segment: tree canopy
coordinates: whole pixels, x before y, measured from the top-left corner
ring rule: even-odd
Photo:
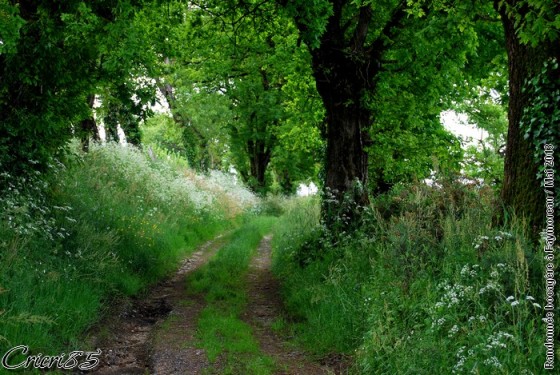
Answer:
[[[456,174],[469,161],[465,171],[498,187],[503,183],[502,196],[506,205],[528,216],[539,216],[538,209],[525,209],[529,200],[536,207],[540,196],[532,192],[538,183],[536,157],[541,156],[540,145],[557,142],[557,111],[553,111],[558,84],[558,3],[533,0],[516,0],[488,2],[329,0],[134,1],[128,0],[89,2],[75,0],[62,3],[51,1],[0,1],[0,169],[18,174],[44,169],[53,156],[60,156],[71,137],[80,137],[85,151],[90,139],[98,140],[96,121],[102,121],[108,135],[115,139],[118,125],[123,129],[130,144],[142,145],[141,122],[149,139],[185,155],[193,168],[234,170],[253,190],[264,194],[272,190],[293,193],[299,182],[313,180],[324,187],[323,217],[329,226],[342,216],[359,223],[361,208],[368,205],[370,195],[385,192],[398,182],[423,179],[437,171]],[[467,151],[469,159],[465,159],[458,139],[442,127],[440,113],[452,109],[468,114],[470,121],[489,131],[491,147]],[[172,119],[145,123],[152,114],[148,104],[156,101],[156,90],[166,100]],[[501,158],[505,151],[505,178],[500,178]],[[505,139],[504,110],[508,107],[508,135]],[[102,105],[93,113],[95,99]]]

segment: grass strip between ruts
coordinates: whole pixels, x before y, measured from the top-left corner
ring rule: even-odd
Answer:
[[[206,352],[211,363],[219,363],[221,374],[237,374],[241,373],[260,374],[271,374],[275,368],[274,360],[262,353],[249,325],[242,321],[240,317],[247,304],[247,297],[245,285],[245,277],[250,261],[264,234],[270,231],[276,218],[268,217],[259,217],[251,220],[233,234],[231,242],[220,250],[215,257],[204,267],[192,275],[188,280],[188,288],[200,293],[205,293],[205,298],[208,304],[201,313],[198,323],[198,334],[199,344]]]

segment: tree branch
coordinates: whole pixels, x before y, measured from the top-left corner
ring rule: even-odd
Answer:
[[[381,31],[377,39],[373,41],[369,49],[369,54],[373,57],[379,56],[380,52],[383,48],[383,46],[385,39],[393,39],[396,33],[394,29],[395,29],[404,18],[407,14],[405,10],[406,10],[406,0],[402,0],[399,4],[395,9],[389,20]]]
[[[362,50],[364,45],[365,40],[367,36],[368,31],[372,16],[372,10],[370,6],[365,6],[360,8],[358,23],[355,30],[353,35],[350,41],[350,46],[355,51]]]

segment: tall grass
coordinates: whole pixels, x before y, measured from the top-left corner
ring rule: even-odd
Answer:
[[[377,200],[366,225],[359,231],[333,238],[319,222],[318,202],[306,200],[283,217],[275,235],[274,270],[282,280],[286,305],[294,318],[293,329],[301,343],[320,354],[336,351],[353,355],[356,374],[393,374],[478,373],[482,374],[539,373],[544,361],[543,298],[543,260],[539,253],[541,248],[531,244],[522,221],[513,221],[501,226],[493,226],[492,199],[491,193],[462,186],[429,187],[419,185],[396,188],[392,193]]]
[[[234,224],[234,219],[252,208],[257,201],[253,195],[223,175],[200,176],[165,160],[152,160],[137,149],[115,145],[95,147],[87,155],[78,155],[69,166],[53,165],[48,175],[31,180],[18,180],[8,175],[1,176],[11,187],[0,199],[0,352],[4,353],[10,347],[21,344],[28,345],[32,353],[57,354],[64,351],[83,349],[82,333],[95,322],[115,297],[134,294],[173,270],[179,260],[200,243]]]

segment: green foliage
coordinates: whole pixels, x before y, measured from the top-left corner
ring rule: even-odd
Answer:
[[[525,82],[524,89],[524,93],[530,98],[528,104],[525,108],[520,126],[524,133],[524,138],[530,140],[533,147],[534,153],[534,159],[539,165],[539,172],[536,177],[542,181],[544,176],[544,167],[545,145],[547,144],[556,147],[560,144],[560,108],[558,104],[560,100],[560,71],[558,59],[554,58],[545,62],[540,72],[530,79]],[[560,175],[556,173],[555,180],[556,190],[560,185]]]
[[[108,141],[119,141],[117,130],[119,125],[125,134],[127,142],[140,147],[141,139],[141,133],[139,129],[140,122],[146,121],[148,117],[152,115],[152,110],[146,106],[149,103],[154,104],[155,90],[151,85],[143,85],[132,80],[131,81],[114,85],[100,97],[103,104],[103,109],[96,111],[98,115],[104,115],[103,120],[103,124],[105,128]]]
[[[483,140],[479,140],[479,144],[467,146],[463,163],[464,175],[468,178],[475,180],[480,180],[485,184],[494,188],[500,191],[502,185],[504,166],[503,150],[506,143],[507,130],[508,124],[506,111],[502,105],[496,103],[491,99],[480,97],[472,101],[466,102],[458,108],[468,116],[468,123],[474,125],[478,128],[487,132],[487,137]]]
[[[18,2],[18,6],[10,6],[2,1],[0,13],[2,18],[2,51],[0,57],[0,110],[3,116],[0,126],[0,169],[20,175],[35,170],[45,170],[51,157],[60,156],[73,134],[81,135],[80,122],[92,116],[87,97],[97,93],[107,93],[110,87],[130,87],[134,77],[138,76],[142,66],[146,66],[152,55],[139,52],[148,50],[142,47],[143,41],[131,26],[135,4],[127,1],[89,3],[75,0],[61,4],[46,1]],[[138,116],[138,105],[132,105],[130,94],[133,90],[142,105],[148,99],[143,91],[129,89],[125,96],[128,110]]]
[[[332,4],[330,1],[322,0],[313,0],[311,1],[300,0],[296,1],[278,1],[285,6],[287,13],[301,24],[306,31],[302,36],[303,36],[305,43],[314,49],[319,47],[320,43],[320,38],[326,28],[328,19],[333,13]]]
[[[516,31],[519,36],[522,43],[531,45],[534,47],[545,41],[554,41],[560,39],[560,14],[558,11],[558,5],[555,1],[537,0],[525,0],[508,2],[501,0],[500,5],[506,4],[508,16],[515,20]]]
[[[230,144],[227,132],[227,126],[232,118],[231,103],[226,96],[218,94],[214,95],[208,95],[204,92],[197,92],[194,87],[177,86],[177,93],[178,97],[175,111],[180,113],[183,118],[189,119],[190,123],[183,128],[183,141],[190,155],[189,159],[204,169],[226,169],[230,166],[228,149]]]
[[[481,146],[469,145],[465,151],[465,156],[463,164],[465,177],[472,180],[479,181],[487,186],[491,186],[496,190],[500,190],[502,186],[504,166],[504,159],[502,155],[497,152],[492,148],[487,146],[483,141]]]
[[[404,28],[396,35],[383,57],[386,62],[379,75],[375,96],[367,98],[376,118],[371,129],[373,144],[369,147],[372,190],[376,190],[376,185],[392,185],[396,183],[424,179],[435,169],[448,173],[458,170],[463,155],[458,140],[441,126],[439,116],[442,111],[452,108],[456,102],[471,96],[471,91],[494,64],[482,66],[474,61],[484,58],[484,64],[493,59],[498,46],[491,51],[485,41],[498,33],[485,24],[475,23],[471,7],[462,3],[440,9],[437,4],[425,5],[420,2],[408,2],[412,5],[410,11],[415,15],[414,6],[423,12],[407,20]],[[478,75],[474,78],[473,71]]]
[[[134,294],[165,276],[177,266],[178,261],[202,242],[231,225],[237,216],[251,209],[255,202],[254,196],[222,176],[215,175],[204,177],[166,161],[153,161],[134,148],[109,145],[94,148],[87,155],[77,155],[73,165],[52,167],[46,177],[18,178],[4,173],[2,177],[9,188],[0,198],[0,308],[1,313],[0,328],[3,337],[0,348],[3,352],[13,345],[24,343],[30,346],[32,353],[56,354],[82,346],[83,332],[104,314],[108,304],[121,296]]]
[[[142,141],[145,146],[155,145],[168,151],[183,155],[185,158],[187,151],[183,141],[183,131],[173,119],[164,114],[158,114],[145,121],[140,127],[142,134]]]
[[[319,228],[318,202],[303,202],[288,212],[277,227],[274,246],[274,270],[282,281],[286,306],[294,319],[291,328],[299,341],[316,353],[339,351],[354,354],[356,373],[370,374],[419,373],[519,373],[541,369],[544,352],[541,341],[544,334],[541,318],[542,308],[539,298],[544,293],[542,279],[544,260],[535,255],[524,224],[513,220],[505,227],[492,226],[492,190],[476,190],[440,180],[441,187],[401,185],[375,201],[375,212],[361,230],[335,243],[324,241],[323,229]],[[323,255],[303,264],[299,253],[307,254],[311,250]]]
[[[0,3],[0,56],[3,54],[10,54],[15,52],[19,35],[19,31],[25,22],[19,15],[17,6],[11,4],[6,0],[2,0]]]
[[[385,124],[379,123],[374,125],[372,132],[375,134],[373,144],[369,149],[371,161],[370,168],[371,183],[369,188],[374,191],[384,185],[392,186],[397,183],[417,181],[429,177],[434,170],[444,173],[450,173],[459,169],[459,164],[463,156],[460,143],[455,136],[451,134],[442,127],[438,118],[434,116],[431,120],[425,119],[423,124],[400,123],[398,119],[390,120]],[[393,136],[395,131],[399,133],[398,137]]]
[[[282,89],[284,97],[283,105],[287,114],[285,121],[280,126],[277,133],[278,146],[271,160],[271,167],[275,172],[283,194],[293,194],[297,188],[297,183],[303,181],[307,182],[312,181],[319,185],[318,175],[321,167],[320,162],[324,157],[324,142],[321,136],[320,128],[325,115],[324,107],[317,92],[310,68],[309,55],[298,49],[297,57],[301,60],[293,71],[289,72]]]
[[[158,86],[166,84],[173,88],[172,110],[174,119],[180,121],[185,133],[184,143],[191,159],[203,162],[211,167],[228,169],[232,165],[253,190],[265,193],[275,179],[285,192],[293,191],[298,181],[312,178],[317,167],[317,153],[315,148],[317,132],[313,129],[321,119],[316,114],[320,109],[310,107],[316,103],[316,94],[311,76],[309,54],[299,45],[293,24],[267,2],[220,3],[208,2],[197,8],[188,8],[183,4],[173,2],[163,7],[146,8],[144,16],[146,25],[153,24],[148,30],[157,40],[167,40],[160,52],[166,58]],[[164,36],[154,23],[165,23],[169,33]],[[185,15],[177,19],[175,12]]]

